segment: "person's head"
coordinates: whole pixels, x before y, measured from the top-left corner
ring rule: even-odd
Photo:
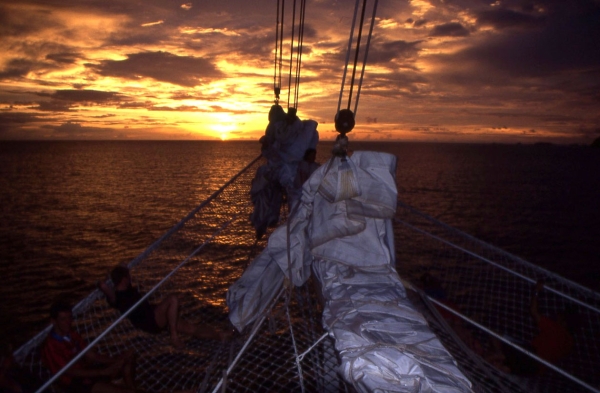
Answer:
[[[316,153],[317,155],[316,149],[310,148],[306,150],[303,158],[304,160],[310,162],[314,162],[316,159]]]
[[[297,108],[291,107],[289,109],[288,107],[288,112],[286,116],[287,120],[287,123],[291,125],[299,119],[297,115]]]
[[[124,286],[129,285],[129,281],[128,281],[130,279],[129,270],[127,267],[119,265],[120,266],[117,266],[112,270],[110,275],[114,285],[116,287]],[[128,282],[124,282],[124,280],[128,280],[126,281]]]
[[[51,305],[50,310],[50,319],[55,331],[60,335],[64,335],[68,334],[71,329],[72,323],[72,307],[70,303],[63,299],[58,299]]]
[[[272,105],[268,116],[269,122],[275,122],[282,121],[286,119],[286,114],[284,110],[280,105],[276,104],[277,105]]]

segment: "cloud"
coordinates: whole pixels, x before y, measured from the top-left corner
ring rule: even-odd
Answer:
[[[58,90],[51,94],[39,93],[37,95],[49,97],[53,99],[75,102],[102,103],[118,101],[124,99],[124,96],[119,93],[94,90]]]
[[[532,15],[527,13],[519,12],[508,9],[499,9],[495,10],[488,10],[477,13],[477,24],[484,26],[491,26],[500,29],[511,27],[532,28],[539,27],[543,25],[545,18],[543,15]]]
[[[53,27],[58,26],[54,19],[49,17],[51,12],[46,9],[39,9],[35,10],[25,7],[18,7],[18,4],[12,4],[8,6],[0,4],[0,38],[17,37],[24,37]]]
[[[159,106],[153,106],[148,108],[149,110],[154,111],[170,111],[191,112],[206,112],[206,110],[202,110],[195,106],[181,105],[177,107]]]
[[[408,60],[410,59],[415,60],[419,52],[417,46],[421,41],[408,42],[403,40],[389,41],[375,40],[372,44],[372,51],[370,51],[368,62],[371,64],[385,63],[394,60]]]
[[[68,121],[57,126],[44,126],[43,128],[50,130],[52,133],[52,137],[63,139],[107,139],[121,138],[125,137],[124,131],[117,130],[110,128],[90,127],[82,126],[80,123]]]
[[[86,67],[103,76],[109,76],[133,80],[137,80],[143,78],[148,78],[177,85],[191,87],[199,85],[213,79],[222,77],[223,75],[212,63],[211,61],[203,58],[190,56],[179,56],[160,51],[158,52],[144,52],[127,55],[127,59],[115,61],[113,60],[105,60],[95,64],[87,63]]]
[[[163,24],[165,22],[162,20],[157,20],[159,21],[144,23],[139,26],[143,27],[149,27]]]
[[[49,60],[59,63],[68,64],[73,64],[80,58],[84,56],[80,53],[76,52],[61,52],[59,53],[51,53],[46,55],[46,59]]]
[[[34,108],[42,111],[55,112],[64,112],[69,111],[72,105],[71,103],[60,101],[43,101],[39,103],[39,105]]]
[[[475,61],[493,72],[505,72],[515,76],[527,77],[536,76],[546,76],[570,71],[581,72],[594,69],[598,70],[600,66],[600,46],[597,41],[600,36],[600,3],[584,0],[572,3],[568,3],[547,1],[545,15],[543,24],[536,25],[537,29],[520,33],[514,32],[500,34],[461,53],[457,58]]]
[[[33,124],[40,123],[48,120],[43,115],[20,112],[10,110],[8,111],[0,111],[0,136],[7,137],[17,135],[19,129],[24,126],[30,127]]]
[[[461,24],[456,22],[452,22],[443,24],[439,25],[436,25],[431,32],[429,36],[436,37],[464,37],[470,34],[468,30]]]
[[[36,67],[36,63],[27,59],[19,58],[10,60],[4,69],[0,71],[0,80],[7,79],[13,79],[22,77],[27,75],[32,69]]]

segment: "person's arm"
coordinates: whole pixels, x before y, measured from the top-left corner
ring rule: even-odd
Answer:
[[[541,291],[544,287],[544,281],[542,280],[538,280],[535,287],[533,296],[532,297],[530,306],[530,310],[531,314],[533,317],[535,322],[539,325],[539,324],[541,317],[538,306],[538,296]]]

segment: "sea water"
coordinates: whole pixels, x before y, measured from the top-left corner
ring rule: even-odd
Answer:
[[[0,142],[0,278],[0,337],[17,347],[46,325],[49,304],[59,295],[67,294],[77,301],[90,292],[116,263],[130,261],[259,154],[258,142],[182,141],[54,141],[50,142]],[[385,151],[398,157],[397,180],[400,199],[426,213],[544,268],[596,291],[600,291],[600,150],[582,146],[350,142],[351,149]],[[332,143],[324,142],[319,145],[317,161],[324,163],[329,157]]]

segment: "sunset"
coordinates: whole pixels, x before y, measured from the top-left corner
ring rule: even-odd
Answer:
[[[273,83],[276,18],[276,1],[200,1],[192,2],[107,0],[103,1],[5,1],[0,1],[0,140],[256,140],[264,133],[268,111],[274,100]],[[600,135],[600,45],[600,2],[593,0],[488,1],[381,0],[379,6],[352,138],[356,140],[529,143],[541,142],[589,144]],[[307,1],[298,112],[300,118],[317,120],[321,140],[332,140],[336,134],[333,126],[353,12],[353,2]],[[287,72],[289,47],[284,45],[284,71],[281,105],[287,107]],[[288,46],[291,32],[291,3],[283,32]]]
[[[0,0],[0,278],[0,393],[279,392],[428,392],[600,393],[600,208],[600,0]]]

